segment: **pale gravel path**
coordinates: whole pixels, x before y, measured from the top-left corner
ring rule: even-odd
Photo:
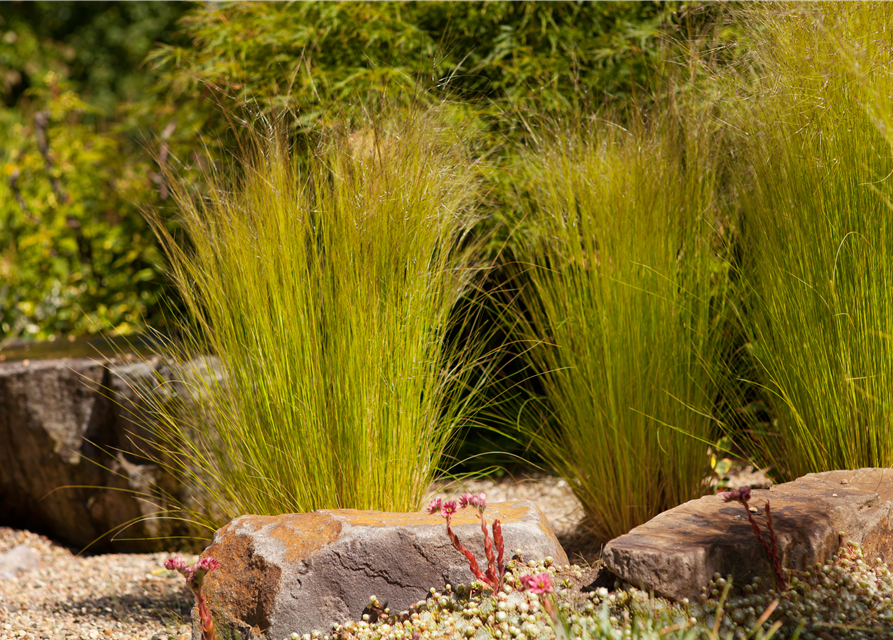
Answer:
[[[0,640],[15,639],[52,640],[68,638],[91,640],[148,640],[189,639],[190,628],[182,624],[192,605],[192,595],[186,590],[181,576],[164,570],[162,564],[169,554],[113,554],[84,557],[77,557],[68,549],[30,532],[0,527],[0,554],[24,543],[40,554],[41,568],[9,581],[0,579]],[[191,563],[197,556],[183,555]]]

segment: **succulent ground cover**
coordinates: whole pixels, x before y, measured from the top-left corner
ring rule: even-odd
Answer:
[[[373,596],[362,620],[336,626],[325,632],[291,636],[296,640],[369,640],[374,639],[423,640],[462,638],[520,640],[557,637],[648,640],[662,638],[685,640],[796,638],[806,640],[887,638],[893,633],[893,576],[885,564],[865,562],[860,546],[846,542],[830,563],[804,573],[791,573],[789,590],[781,593],[757,583],[745,586],[743,595],[731,596],[731,582],[718,575],[705,587],[698,602],[672,603],[631,587],[589,587],[600,573],[600,567],[554,566],[547,557],[546,562],[525,564],[517,559],[507,562],[504,590],[494,595],[479,582],[436,589],[406,612],[394,612]],[[550,577],[555,594],[537,593],[522,588],[522,577],[544,573]],[[558,625],[552,622],[544,603],[554,595],[557,606]]]

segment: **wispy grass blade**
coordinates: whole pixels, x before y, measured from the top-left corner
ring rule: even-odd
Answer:
[[[893,56],[889,44],[889,25],[893,23],[893,6],[873,3],[784,3],[749,7],[746,18],[755,28],[753,72],[739,86],[739,93],[748,96],[738,114],[740,127],[745,133],[742,161],[751,173],[742,173],[742,234],[745,258],[741,274],[748,291],[741,314],[762,384],[772,406],[773,421],[753,424],[747,445],[762,464],[771,466],[776,480],[790,480],[807,473],[835,469],[893,465],[893,287],[893,234],[890,201],[893,196],[889,100],[893,86]]]
[[[724,243],[718,230],[719,211],[715,195],[716,161],[710,145],[716,142],[707,125],[686,127],[670,120],[625,129],[612,123],[554,122],[539,146],[522,158],[531,173],[531,192],[525,200],[525,230],[519,234],[519,280],[525,285],[521,297],[524,312],[515,316],[531,369],[539,372],[546,399],[527,403],[519,422],[545,460],[568,481],[584,507],[594,537],[604,542],[650,519],[659,512],[702,494],[707,463],[706,446],[715,426],[712,410],[722,375],[722,331],[726,289]]]
[[[156,407],[165,427],[168,465],[187,477],[187,482],[204,486],[203,504],[193,506],[197,516],[219,522],[243,513],[305,512],[321,508],[417,510],[457,428],[468,420],[477,394],[465,387],[477,351],[447,350],[444,339],[454,322],[469,322],[471,315],[454,307],[473,287],[480,270],[471,230],[476,221],[474,166],[460,139],[433,113],[405,113],[364,123],[361,128],[337,132],[308,158],[297,158],[278,135],[250,138],[238,177],[211,174],[212,189],[198,197],[181,184],[176,189],[184,238],[176,238],[155,224],[171,262],[173,277],[190,313],[185,342],[174,353],[185,390],[168,405]],[[219,376],[196,369],[217,362]]]

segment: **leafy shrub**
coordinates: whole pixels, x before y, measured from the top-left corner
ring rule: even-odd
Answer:
[[[163,73],[163,80],[176,94],[194,95],[199,91],[214,91],[229,103],[262,104],[295,112],[304,126],[337,115],[352,104],[351,113],[359,113],[366,97],[380,92],[392,100],[424,99],[427,89],[445,86],[458,97],[478,102],[483,98],[520,107],[530,102],[550,109],[571,105],[580,92],[627,98],[640,86],[647,85],[660,49],[658,38],[661,29],[673,16],[672,8],[658,2],[576,3],[467,3],[439,2],[417,3],[385,2],[363,4],[342,2],[263,3],[233,2],[212,9],[195,7],[181,22],[191,46],[160,46],[150,57]]]
[[[0,237],[5,257],[0,286],[5,288],[0,337],[44,337],[138,327],[141,313],[150,325],[159,325],[158,296],[173,294],[146,269],[161,270],[137,207],[157,203],[159,190],[149,149],[158,154],[163,131],[171,160],[185,170],[202,165],[199,150],[211,151],[211,162],[227,158],[235,145],[229,120],[271,110],[295,112],[303,134],[347,116],[361,119],[364,106],[380,100],[428,100],[426,88],[443,87],[468,100],[455,114],[485,118],[507,131],[516,131],[517,120],[504,110],[534,104],[553,109],[574,103],[580,91],[622,100],[647,83],[660,56],[659,32],[675,20],[674,6],[656,2],[638,3],[247,3],[198,4],[127,2],[94,3],[8,3],[0,14],[0,88],[7,108],[0,108],[0,162],[10,175],[18,167],[18,189],[47,222],[25,222],[6,183]],[[68,186],[75,214],[94,252],[111,250],[114,255],[90,265],[71,262],[73,230],[58,222],[71,216],[41,195],[47,188],[35,150],[33,116],[50,107],[50,153],[66,157],[54,169]],[[49,103],[47,73],[53,72],[70,106]],[[487,174],[494,184],[509,182],[497,169]],[[160,43],[143,66],[142,61],[155,41]],[[69,257],[48,266],[53,253]],[[71,140],[91,153],[66,148]],[[75,126],[70,132],[61,131],[63,121]]]
[[[11,337],[50,339],[60,336],[113,331],[127,333],[148,323],[161,326],[162,295],[165,289],[153,235],[138,208],[159,198],[154,163],[144,144],[150,136],[147,124],[164,112],[149,92],[154,76],[137,69],[150,47],[161,38],[183,8],[171,3],[6,3],[0,13],[0,89],[5,107],[0,106],[0,278],[0,344]],[[126,99],[148,98],[145,113],[127,108]]]
[[[145,198],[151,167],[146,164],[119,164],[121,143],[119,139],[82,122],[84,115],[96,112],[50,73],[47,87],[33,93],[47,108],[36,113],[34,121],[14,123],[4,144],[6,153],[0,190],[0,314],[0,336],[21,336],[44,339],[59,335],[93,333],[108,329],[127,334],[157,310],[163,288],[158,267],[160,257],[151,230],[138,211],[138,203]]]
[[[113,117],[120,105],[145,98],[156,79],[142,66],[146,55],[158,42],[176,42],[175,22],[190,5],[178,2],[120,2],[86,3],[69,0],[57,1],[5,2],[0,12],[0,76],[3,81],[2,96],[6,106],[22,109],[29,102],[28,89],[42,86],[47,73],[52,71],[66,80],[72,90],[106,117]]]

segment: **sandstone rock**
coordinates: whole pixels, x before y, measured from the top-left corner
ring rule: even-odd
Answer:
[[[262,637],[278,640],[314,630],[327,631],[333,624],[359,619],[372,594],[394,611],[404,610],[427,595],[431,587],[442,589],[446,583],[467,585],[474,581],[465,557],[452,547],[445,533],[445,521],[438,515],[347,510],[324,510],[311,513],[274,516],[243,515],[216,532],[212,545],[203,553],[219,560],[221,567],[207,575],[203,588],[223,637]],[[557,564],[567,564],[567,558],[540,509],[530,501],[491,504],[485,512],[489,523],[496,517],[502,522],[507,560],[518,549],[526,561],[552,556]],[[464,509],[453,518],[453,530],[486,568],[479,519]],[[193,613],[193,638],[199,638],[195,609]]]
[[[719,494],[694,500],[661,514],[630,532],[609,542],[601,555],[609,569],[621,579],[640,588],[671,599],[696,598],[715,573],[733,576],[733,585],[740,589],[759,575],[765,584],[773,584],[771,566],[749,523],[743,506],[738,502],[725,503]],[[851,471],[837,471],[809,474],[792,482],[774,486],[767,490],[754,490],[749,504],[760,510],[754,517],[766,536],[767,526],[762,506],[769,500],[783,567],[804,571],[817,563],[827,563],[840,544],[839,533],[844,532],[847,540],[861,544],[867,559],[879,558],[893,565],[893,469],[868,468]]]
[[[109,365],[82,358],[61,360],[39,360],[0,363],[0,449],[0,524],[30,529],[79,548],[99,540],[90,550],[119,552],[155,550],[165,545],[165,541],[138,539],[177,534],[175,521],[151,517],[164,503],[157,490],[162,486],[176,496],[177,484],[138,454],[139,432],[135,425],[142,419],[132,386],[153,381],[156,370],[149,363]],[[115,541],[110,539],[109,532],[132,520],[140,520]]]

